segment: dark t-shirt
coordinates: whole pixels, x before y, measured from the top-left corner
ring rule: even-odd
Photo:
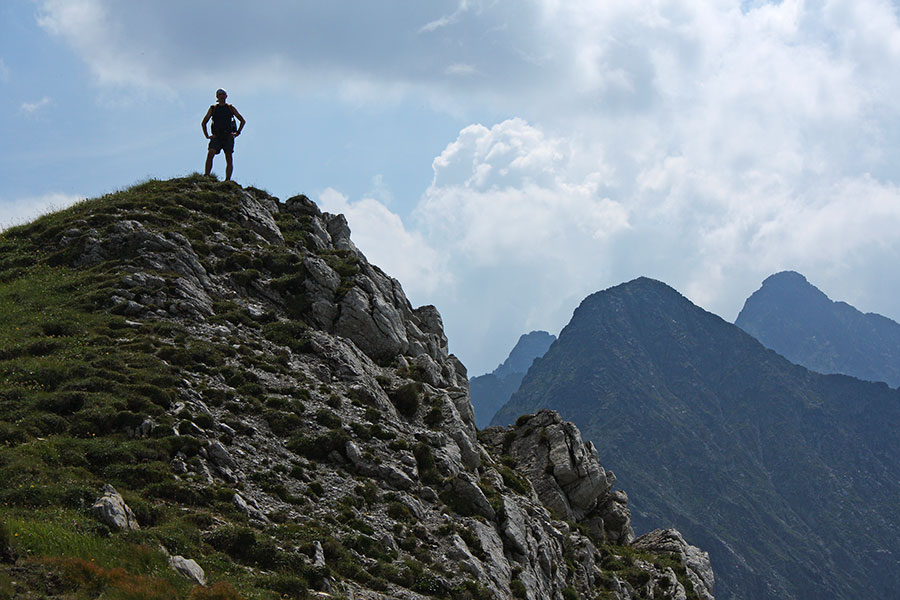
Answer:
[[[218,137],[228,136],[236,130],[233,112],[231,106],[227,104],[218,104],[212,105],[212,135]]]

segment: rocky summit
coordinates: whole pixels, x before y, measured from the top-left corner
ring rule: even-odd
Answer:
[[[465,368],[449,351],[440,316],[433,306],[412,308],[398,282],[367,261],[353,244],[345,217],[324,213],[304,195],[281,201],[263,191],[196,175],[168,181],[152,181],[80,204],[0,234],[0,466],[0,598],[274,599],[279,598],[671,599],[712,599],[713,579],[708,557],[673,530],[660,530],[634,540],[626,497],[577,428],[549,410],[522,417],[510,427],[476,431]]]
[[[798,272],[786,271],[769,276],[761,287],[748,298],[734,323],[755,337],[763,344],[796,363],[821,373],[840,373],[871,381],[883,381],[894,387],[900,386],[900,324],[879,314],[863,313],[847,303],[833,301]]]

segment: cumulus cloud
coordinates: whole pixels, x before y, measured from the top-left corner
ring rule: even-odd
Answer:
[[[527,263],[552,257],[563,262],[574,248],[565,248],[566,244],[587,240],[604,241],[629,227],[627,210],[619,203],[601,196],[598,182],[603,179],[604,164],[596,164],[596,171],[582,172],[573,168],[570,151],[562,140],[545,137],[543,132],[520,119],[510,119],[490,128],[480,125],[469,126],[433,161],[434,178],[415,215],[433,243],[452,246],[452,254],[478,265],[502,264],[509,261]]]
[[[593,290],[608,275],[610,250],[617,238],[631,229],[627,208],[601,194],[605,165],[596,162],[587,170],[563,140],[552,138],[520,119],[511,119],[488,128],[480,125],[467,126],[433,162],[434,178],[407,225],[383,202],[368,197],[354,203],[332,189],[323,193],[318,202],[327,210],[346,214],[356,242],[372,261],[399,278],[413,301],[439,304],[451,339],[451,350],[462,351],[476,370],[496,359],[495,337],[504,345],[514,343],[522,327],[559,329],[568,317],[574,302]]]

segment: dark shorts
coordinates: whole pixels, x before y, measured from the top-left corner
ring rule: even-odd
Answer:
[[[208,149],[215,154],[217,154],[221,151],[224,150],[226,154],[231,154],[234,150],[234,144],[235,138],[229,134],[224,136],[214,136],[210,139]]]

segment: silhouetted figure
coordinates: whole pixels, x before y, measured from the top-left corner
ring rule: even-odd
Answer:
[[[217,103],[211,106],[207,112],[202,122],[202,127],[205,137],[210,140],[208,148],[208,153],[205,166],[205,175],[209,175],[212,169],[213,159],[220,151],[224,151],[226,160],[226,181],[230,180],[233,170],[233,161],[234,139],[241,133],[246,121],[234,106],[226,103],[227,93],[223,88],[216,91]],[[212,135],[207,134],[207,124],[212,118]],[[240,127],[235,126],[235,117],[240,121]]]

